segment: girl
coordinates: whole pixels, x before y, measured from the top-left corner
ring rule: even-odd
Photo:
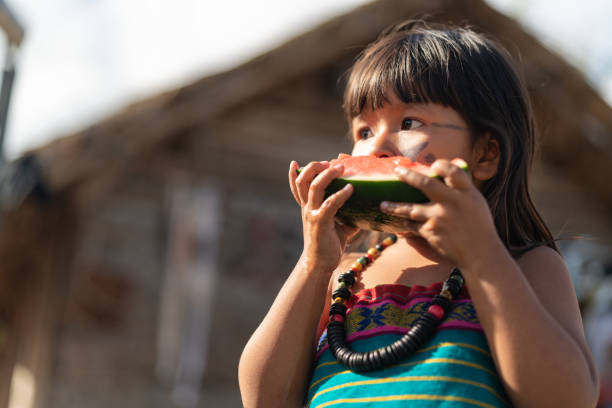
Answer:
[[[422,190],[432,200],[425,204],[382,202],[380,210],[405,218],[405,228],[396,239],[388,237],[365,257],[345,252],[346,245],[358,230],[336,223],[333,216],[353,192],[350,186],[325,199],[324,188],[344,171],[341,166],[330,167],[329,162],[311,162],[297,175],[298,163],[292,162],[288,173],[291,190],[302,211],[304,250],[269,312],[244,349],[239,368],[239,383],[245,407],[375,407],[595,407],[599,382],[584,335],[576,298],[567,269],[548,230],[532,204],[527,187],[527,176],[534,149],[534,121],[525,88],[511,64],[509,54],[497,44],[470,29],[408,22],[389,28],[361,54],[352,69],[345,92],[344,106],[354,144],[353,155],[404,156],[428,165],[444,182],[404,168],[396,168],[399,179]]]

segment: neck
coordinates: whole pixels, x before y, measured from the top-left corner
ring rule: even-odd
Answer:
[[[400,236],[396,245],[396,250],[401,251],[408,254],[411,259],[412,266],[445,265],[449,267],[453,266],[451,262],[446,258],[438,253],[435,249],[431,247],[425,239],[421,237],[413,235],[403,235],[405,236]]]

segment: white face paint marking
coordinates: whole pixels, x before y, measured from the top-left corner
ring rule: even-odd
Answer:
[[[409,158],[414,162],[416,162],[419,155],[429,144],[428,140],[415,145],[407,140],[403,140],[403,138],[399,138],[397,146],[402,155]]]

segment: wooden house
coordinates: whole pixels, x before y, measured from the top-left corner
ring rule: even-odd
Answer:
[[[286,179],[290,159],[300,163],[331,158],[350,149],[341,107],[342,76],[359,51],[391,23],[430,13],[432,20],[466,22],[494,35],[520,56],[543,133],[540,156],[533,174],[535,200],[554,232],[563,236],[585,236],[608,248],[612,243],[612,189],[608,186],[612,167],[612,110],[573,67],[545,48],[516,22],[477,0],[380,0],[333,19],[240,66],[130,105],[111,117],[31,151],[6,166],[0,174],[0,358],[0,407],[19,400],[23,407],[240,407],[236,369],[241,350],[298,258],[302,243],[299,211],[289,191]]]

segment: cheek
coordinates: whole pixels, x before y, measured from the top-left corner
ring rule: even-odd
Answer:
[[[354,143],[352,151],[352,156],[363,156],[368,155],[370,150],[367,141],[359,141],[355,143]]]
[[[424,162],[429,165],[433,164],[437,159],[437,157],[432,153],[426,153],[423,159]]]
[[[429,139],[427,135],[421,134],[415,132],[408,135],[404,135],[397,138],[397,142],[396,146],[403,156],[408,157],[412,160],[415,161],[422,159],[424,151],[429,150],[430,143]]]

